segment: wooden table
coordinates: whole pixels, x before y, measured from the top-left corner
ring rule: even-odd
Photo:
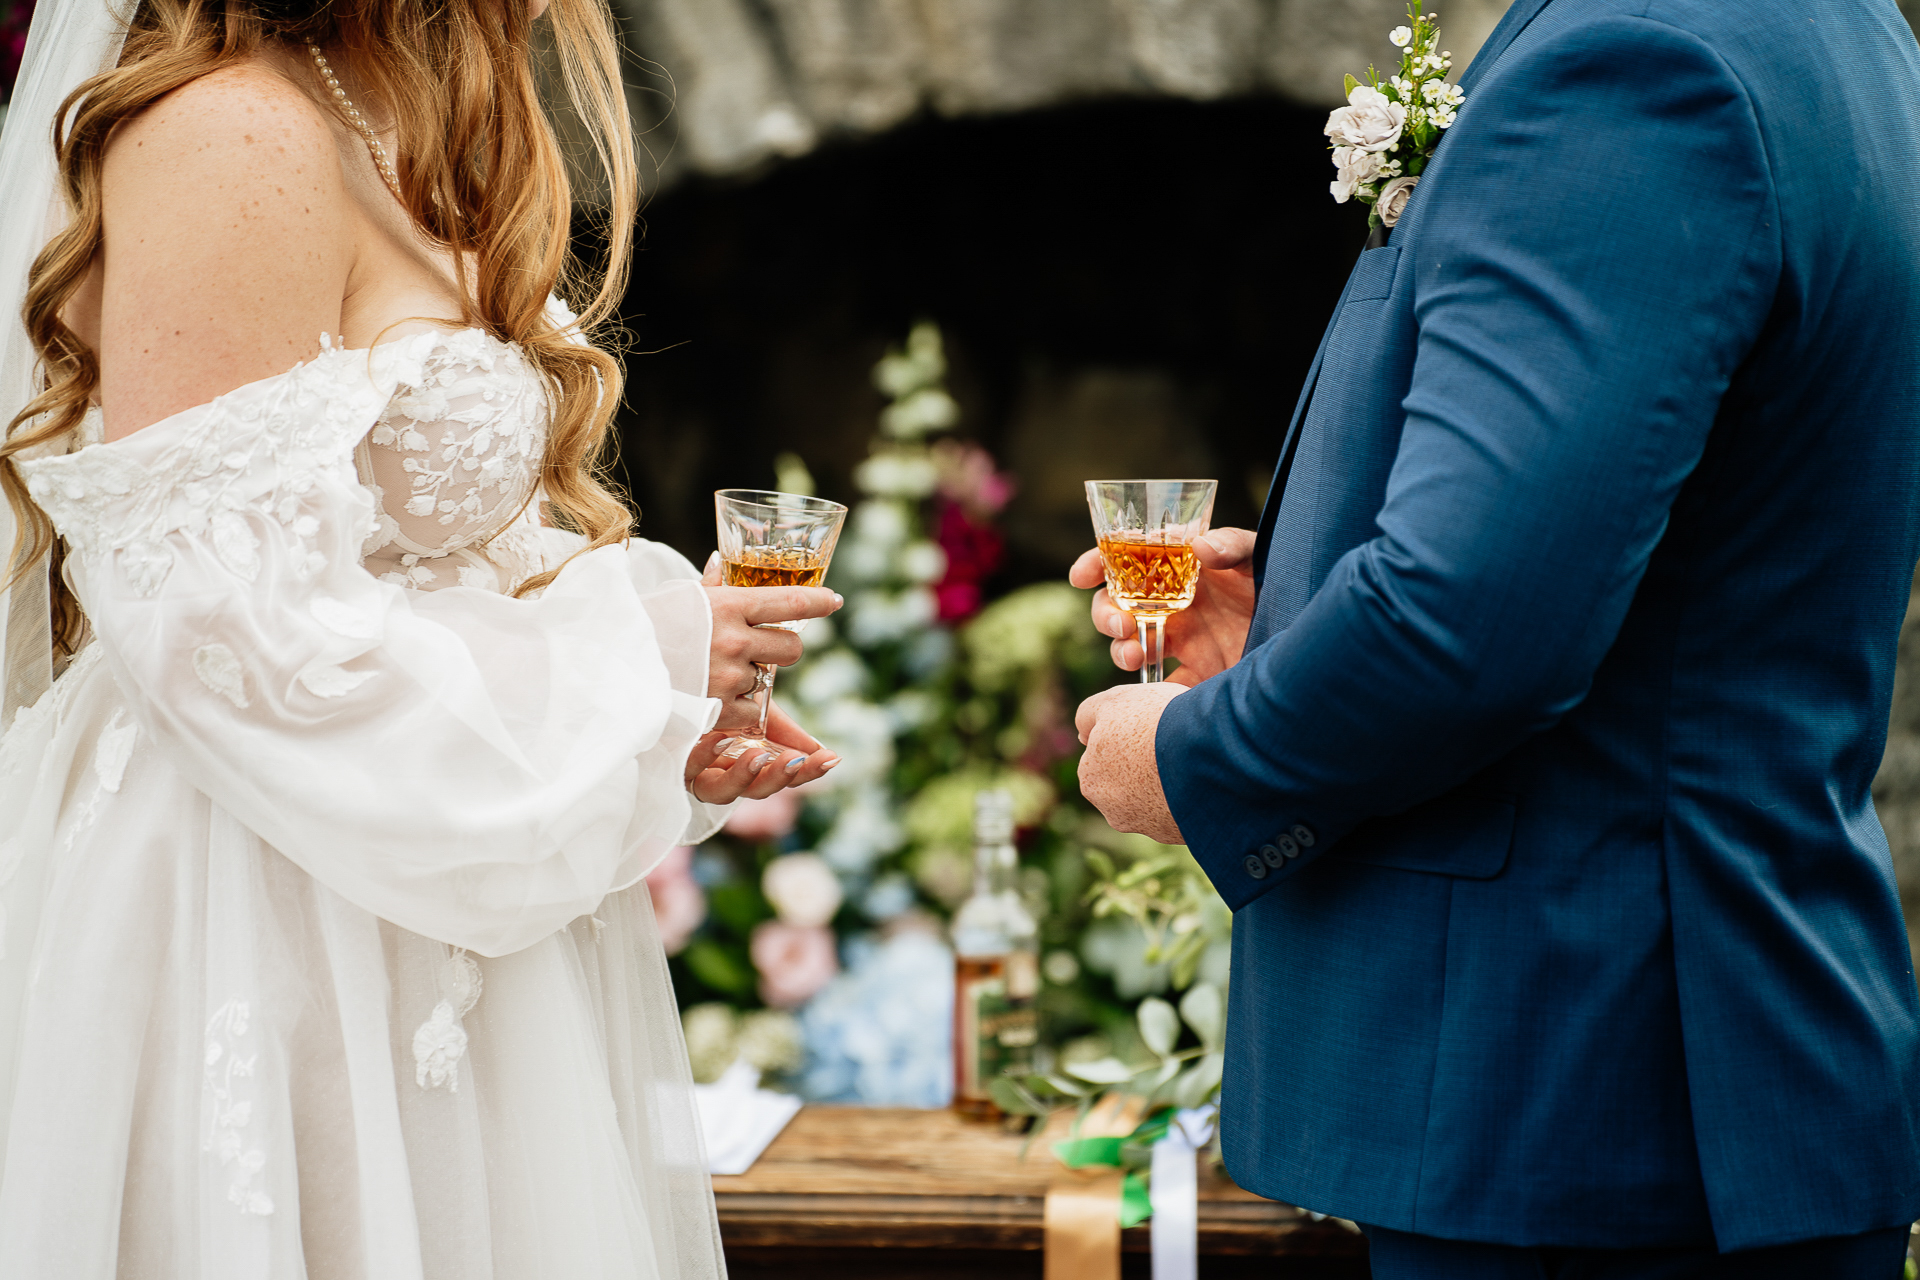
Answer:
[[[942,1111],[805,1106],[747,1174],[713,1178],[721,1230],[733,1280],[892,1277],[941,1280],[991,1276],[998,1280],[1041,1276],[1043,1198],[1060,1167],[1045,1142],[1036,1140],[1021,1161],[1022,1137]],[[1255,1196],[1202,1165],[1198,1209],[1201,1276],[1363,1280],[1367,1275],[1364,1240],[1337,1222],[1314,1222],[1301,1210]],[[1149,1225],[1122,1232],[1124,1273],[1148,1275]]]

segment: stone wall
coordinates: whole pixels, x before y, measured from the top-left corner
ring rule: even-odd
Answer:
[[[1249,93],[1275,93],[1307,104],[1337,104],[1343,74],[1391,59],[1386,33],[1405,18],[1404,0],[613,0],[626,23],[638,73],[631,97],[664,186],[689,173],[723,176],[751,173],[779,158],[801,155],[832,139],[872,136],[924,113],[951,117],[1020,111],[1107,96],[1163,96],[1208,100]],[[1448,0],[1440,5],[1446,42],[1463,68],[1505,9],[1504,0]]]

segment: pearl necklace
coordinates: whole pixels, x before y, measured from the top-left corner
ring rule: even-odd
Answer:
[[[397,199],[404,203],[397,174],[385,148],[378,136],[345,92],[317,44],[309,42],[307,47],[313,62],[333,95],[349,119],[365,140],[377,170]]]

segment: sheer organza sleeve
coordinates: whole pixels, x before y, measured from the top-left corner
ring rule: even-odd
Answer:
[[[596,907],[607,893],[637,881],[668,848],[712,819],[696,813],[682,783],[686,754],[719,710],[704,694],[709,612],[687,564],[661,562],[657,550],[608,547],[575,558],[537,600],[463,587],[418,593],[375,578],[359,564],[375,510],[353,467],[353,449],[437,339],[425,336],[369,351],[330,350],[295,371],[248,386],[113,443],[25,465],[29,488],[72,545],[67,572],[136,716],[193,784],[315,878],[357,905],[418,933],[491,956],[519,950]]]

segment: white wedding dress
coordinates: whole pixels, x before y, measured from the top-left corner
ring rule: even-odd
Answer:
[[[705,692],[710,616],[693,568],[670,549],[638,540],[576,558],[535,600],[505,594],[581,544],[536,519],[545,395],[519,350],[479,331],[431,331],[365,350],[337,349],[116,441],[22,464],[32,492],[70,543],[68,570],[94,638],[0,741],[0,1279],[18,1280],[688,1280],[725,1274],[678,1019],[642,876],[670,846],[706,837],[726,812],[691,802],[681,779],[687,751],[718,714]]]

